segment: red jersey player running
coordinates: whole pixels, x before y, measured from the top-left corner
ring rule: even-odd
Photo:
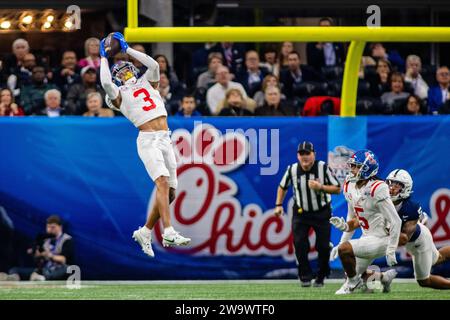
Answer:
[[[110,71],[105,48],[105,39],[101,40],[100,49],[101,60],[100,75],[101,83],[107,95],[106,102],[110,108],[122,112],[139,130],[137,141],[137,147],[138,153],[149,175],[156,185],[156,200],[151,212],[148,216],[145,226],[133,232],[133,237],[141,246],[145,254],[154,257],[154,253],[151,244],[152,240],[151,236],[152,228],[161,217],[164,229],[163,237],[163,246],[180,245],[187,245],[192,239],[184,237],[174,230],[171,224],[169,209],[169,205],[175,197],[175,190],[177,186],[176,161],[172,146],[167,120],[167,113],[162,99],[157,89],[160,78],[159,65],[153,58],[129,47],[122,34],[117,32],[112,36],[120,42],[121,50],[137,60],[147,67],[145,74],[138,78],[137,68],[130,62],[119,62],[112,67],[112,76]]]

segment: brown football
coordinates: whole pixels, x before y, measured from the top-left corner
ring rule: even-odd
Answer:
[[[113,57],[118,53],[121,51],[120,43],[117,39],[113,38],[113,33],[109,33],[105,40],[105,51],[108,56],[109,57]]]

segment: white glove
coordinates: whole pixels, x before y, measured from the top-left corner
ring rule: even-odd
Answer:
[[[335,245],[337,246],[333,247],[330,253],[330,261],[334,261],[338,256],[338,249],[339,245]]]
[[[348,230],[348,226],[344,218],[340,217],[331,217],[330,220],[329,220],[332,225],[341,231],[343,231],[343,232]]]
[[[396,251],[387,251],[386,254],[386,259],[388,266],[390,266],[391,267],[396,265],[397,263],[395,252]]]

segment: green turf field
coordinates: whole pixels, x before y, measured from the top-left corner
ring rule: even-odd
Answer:
[[[409,300],[416,299],[443,299],[450,300],[450,291],[441,291],[421,288],[415,283],[411,281],[406,282],[401,280],[393,283],[391,293],[385,294],[380,292],[368,293],[360,292],[344,296],[337,296],[333,293],[340,287],[341,283],[336,281],[328,282],[324,288],[301,288],[297,281],[285,280],[287,281],[219,281],[165,282],[161,281],[149,282],[82,282],[80,289],[68,289],[63,282],[52,282],[38,283],[22,282],[18,283],[8,282],[0,283],[0,300],[9,299],[67,299],[71,300],[112,299],[118,300],[131,299],[167,299],[171,300],[192,299],[207,299],[222,300],[245,299],[271,300],[308,299],[326,300],[335,299],[368,299],[372,300],[385,299],[405,299]]]

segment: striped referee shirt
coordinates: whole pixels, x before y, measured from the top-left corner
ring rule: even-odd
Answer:
[[[323,185],[331,185],[340,186],[340,185],[334,174],[330,169],[325,162],[316,160],[310,171],[304,171],[298,161],[297,162],[288,166],[279,185],[282,189],[287,190],[292,183],[294,201],[298,208],[302,208],[303,211],[319,211],[331,203],[331,195],[322,191],[314,191],[308,187],[308,180],[314,180],[318,178],[320,183]]]

